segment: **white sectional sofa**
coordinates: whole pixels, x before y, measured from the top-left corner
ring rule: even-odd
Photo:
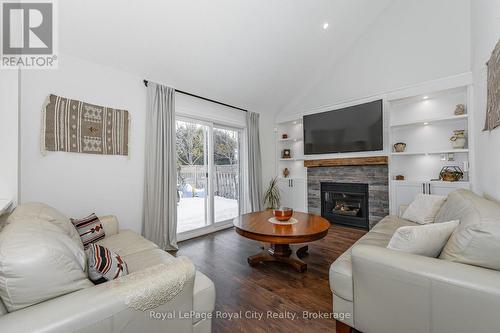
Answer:
[[[343,254],[330,267],[330,285],[333,295],[333,311],[339,319],[338,332],[348,332],[352,327],[364,333],[487,333],[500,331],[500,271],[437,258],[432,258],[395,251],[386,248],[393,234],[399,227],[417,224],[395,216],[387,216]],[[498,226],[500,231],[500,205],[466,190],[457,190],[449,195],[436,218],[436,223],[459,219],[461,228],[484,222]],[[496,253],[485,253],[486,256],[500,256],[500,250]]]
[[[52,276],[56,276],[50,267],[40,267],[36,261],[37,255],[23,257],[17,260],[24,260],[31,265],[39,278],[33,285],[21,290],[14,290],[16,281],[9,270],[12,265],[7,263],[11,258],[6,257],[17,245],[40,243],[40,251],[52,255],[48,237],[60,237],[66,239],[66,235],[73,227],[69,219],[55,209],[41,203],[29,203],[18,207],[9,217],[0,234],[0,243],[8,234],[9,240],[0,245],[0,296],[5,297],[10,292],[21,293],[16,299],[29,299],[29,292],[48,297],[44,301],[13,311],[8,311],[9,306],[0,300],[0,333],[15,332],[128,332],[132,333],[161,332],[184,332],[207,333],[211,332],[211,319],[204,315],[190,317],[184,314],[182,319],[178,313],[186,314],[193,311],[199,314],[209,314],[213,312],[215,301],[215,288],[213,282],[200,272],[196,271],[193,277],[185,283],[181,292],[168,302],[146,311],[136,310],[127,306],[125,300],[107,287],[110,282],[94,285],[89,281],[80,281],[77,290],[55,297],[50,296],[60,291],[43,290],[50,284]],[[131,230],[120,230],[117,219],[113,216],[100,217],[107,236],[98,243],[113,250],[124,259],[128,266],[129,274],[140,271],[158,264],[171,262],[173,257],[169,254]],[[13,233],[11,224],[22,223],[26,226],[21,234]],[[158,316],[176,313],[177,318],[167,319]],[[51,231],[41,230],[41,235],[39,225],[50,226]],[[29,246],[36,251],[37,245]],[[58,227],[52,230],[52,224]],[[158,315],[153,316],[151,310]],[[71,240],[78,242],[79,238]]]

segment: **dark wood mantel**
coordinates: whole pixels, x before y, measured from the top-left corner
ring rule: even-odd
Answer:
[[[373,165],[388,165],[388,156],[371,156],[369,157],[363,157],[341,158],[326,159],[306,160],[304,162],[304,166],[309,168],[316,167],[321,167],[344,166],[350,166]]]

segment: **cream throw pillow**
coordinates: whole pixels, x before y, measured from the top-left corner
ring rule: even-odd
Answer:
[[[408,220],[421,224],[426,224],[434,222],[435,218],[446,199],[445,196],[422,194],[418,194],[414,200],[404,212],[402,218]]]
[[[461,227],[455,231],[447,243],[440,256],[441,259],[467,264],[488,268],[496,270],[500,270],[500,221],[492,222],[472,224]]]
[[[440,259],[493,269],[500,270],[500,205],[496,201],[491,201],[468,190],[460,189],[450,193],[445,203],[436,218],[436,224],[440,221],[460,220],[460,226],[454,231],[440,255]]]
[[[392,237],[387,247],[387,248],[403,252],[430,257],[438,257],[450,236],[459,224],[459,220],[454,221],[416,226],[405,226],[398,228]]]

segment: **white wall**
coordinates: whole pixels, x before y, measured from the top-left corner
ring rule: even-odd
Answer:
[[[17,202],[18,188],[18,74],[17,70],[6,70],[0,70],[0,198],[13,199]]]
[[[500,38],[500,2],[492,0],[473,0],[471,9],[472,43],[472,66],[474,85],[474,111],[476,114],[476,131],[477,135],[476,146],[477,151],[476,158],[476,164],[479,169],[477,173],[479,182],[478,187],[478,193],[486,193],[500,199],[500,127],[490,132],[481,132],[484,126],[486,113],[486,102],[487,88],[486,84],[487,72],[485,64],[489,58],[494,47]]]
[[[141,78],[62,54],[59,59],[59,70],[24,70],[21,77],[21,202],[42,201],[54,206],[71,217],[82,217],[95,211],[97,215],[112,214],[117,215],[122,227],[140,231],[142,212],[146,92]],[[58,152],[49,152],[43,157],[40,152],[40,137],[41,109],[45,99],[51,93],[95,104],[129,110],[131,117],[131,125],[129,146],[130,158],[122,156],[107,156]]]
[[[289,115],[298,115],[347,101],[377,95],[402,87],[470,71],[470,0],[398,0],[392,2],[379,16],[367,30],[342,57],[329,68],[325,68],[322,77],[288,106],[277,118],[282,119]]]

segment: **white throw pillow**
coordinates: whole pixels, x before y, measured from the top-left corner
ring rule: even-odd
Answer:
[[[447,243],[440,256],[441,259],[498,270],[500,270],[500,223],[496,222],[482,223],[473,224],[462,226],[455,231]]]
[[[434,222],[435,218],[446,199],[446,197],[437,195],[422,194],[418,194],[413,201],[405,211],[402,218],[408,220],[421,224],[426,224]]]
[[[454,221],[416,226],[406,226],[398,228],[392,237],[387,247],[387,248],[403,252],[435,258],[439,255],[453,232],[459,224],[458,220]]]

